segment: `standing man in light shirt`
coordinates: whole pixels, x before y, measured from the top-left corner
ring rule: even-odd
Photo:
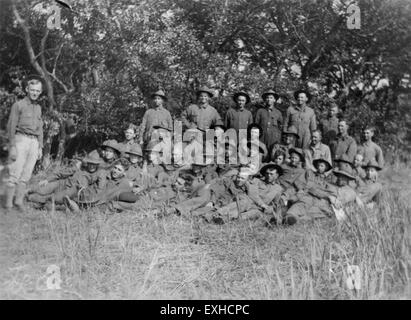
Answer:
[[[144,114],[140,129],[140,146],[146,146],[152,139],[152,134],[154,130],[153,126],[161,126],[166,128],[171,131],[173,130],[173,121],[170,112],[164,107],[164,103],[168,100],[163,90],[159,90],[150,95],[154,103],[154,107],[147,110]]]
[[[311,95],[307,91],[303,90],[299,90],[294,93],[294,97],[297,102],[297,106],[290,106],[287,110],[285,124],[285,129],[291,126],[295,126],[297,128],[298,138],[296,146],[303,149],[307,149],[310,143],[311,139],[311,132],[317,129],[317,123],[315,114],[313,109],[307,106],[311,99]]]
[[[313,164],[313,161],[317,159],[325,159],[328,163],[332,163],[332,160],[330,148],[326,144],[322,143],[322,135],[320,130],[314,130],[312,133],[310,146],[305,150],[306,160],[306,168],[312,170],[316,173],[316,169]]]
[[[205,87],[200,87],[197,93],[197,104],[190,104],[187,109],[183,111],[182,116],[183,125],[188,129],[192,129],[196,128],[200,130],[204,131],[210,128],[211,126],[215,124],[222,119],[216,109],[209,104],[210,99],[213,97],[213,92],[209,88]]]
[[[43,125],[41,107],[37,102],[43,90],[43,78],[33,75],[28,77],[25,90],[27,94],[25,98],[14,103],[11,109],[7,127],[10,145],[9,162],[9,176],[6,187],[6,202],[5,207],[8,212],[13,208],[13,201],[15,196],[14,205],[21,211],[25,210],[23,202],[26,191],[27,184],[31,177],[35,165],[38,159],[42,158],[43,140]]]

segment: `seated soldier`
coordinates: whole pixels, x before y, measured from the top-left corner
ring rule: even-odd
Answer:
[[[306,170],[302,167],[305,161],[304,154],[303,150],[299,148],[291,148],[289,151],[290,157],[290,161],[289,165],[283,167],[283,175],[279,178],[279,182],[281,186],[285,189],[284,195],[285,205],[287,205],[287,202],[292,199],[296,192],[305,182],[305,176]]]
[[[277,203],[281,194],[282,188],[278,183],[278,178],[282,172],[282,168],[272,163],[262,166],[260,174],[265,178],[262,180],[257,178],[250,180],[251,174],[250,170],[242,166],[235,181],[236,191],[234,194],[234,200],[222,207],[217,209],[214,219],[217,217],[221,221],[240,218],[241,219],[249,219],[262,218],[267,221],[266,217],[268,214],[268,221],[274,214],[275,210],[277,210]]]
[[[299,221],[307,221],[319,218],[337,216],[337,219],[341,219],[344,217],[338,217],[337,214],[338,210],[342,209],[347,203],[355,201],[359,204],[361,204],[361,200],[357,197],[355,190],[349,186],[349,181],[355,180],[355,177],[353,176],[351,167],[347,166],[342,169],[334,169],[334,173],[337,178],[337,186],[328,183],[322,186],[318,184],[307,183],[304,187],[300,189],[296,196],[297,200],[293,202],[291,206],[287,211],[283,219],[283,224],[292,225]]]
[[[290,163],[289,153],[289,149],[294,148],[297,141],[299,137],[297,132],[297,128],[294,126],[290,126],[290,127],[284,130],[282,134],[282,138],[283,142],[282,144],[275,144],[272,149],[270,154],[271,154],[270,158],[272,162],[273,160],[274,162],[274,156],[277,150],[283,150],[286,155],[285,163],[287,164]]]
[[[125,139],[123,142],[119,143],[118,142],[119,147],[123,150],[122,157],[126,157],[125,150],[129,149],[129,148],[137,145],[140,146],[137,142],[136,140],[137,132],[137,128],[136,126],[131,124],[124,132]]]
[[[366,171],[366,175],[365,180],[360,182],[357,188],[357,192],[360,198],[364,204],[366,204],[376,200],[380,194],[382,190],[382,184],[378,180],[378,171],[381,171],[382,169],[376,160],[370,160],[364,167]]]
[[[105,170],[99,170],[99,166],[104,163],[96,150],[95,150],[85,157],[83,161],[83,165],[82,169],[74,173],[73,175],[66,178],[64,177],[58,181],[57,187],[48,194],[44,195],[37,193],[32,193],[28,198],[29,201],[36,202],[43,205],[50,201],[54,198],[55,204],[63,204],[65,197],[73,198],[77,197],[79,192],[80,191],[92,185],[98,190],[101,190],[105,184]]]
[[[326,159],[320,158],[312,160],[315,171],[315,172],[308,170],[306,171],[309,172],[310,178],[316,181],[320,182],[324,181],[327,182],[331,182],[330,178],[330,175],[332,167],[331,163]]]
[[[278,150],[274,153],[273,158],[273,162],[278,165],[282,167],[285,165],[286,154],[284,150]]]
[[[37,185],[33,186],[29,191],[28,189],[28,194],[36,193],[42,195],[48,195],[55,192],[64,190],[65,184],[64,180],[69,178],[73,176],[76,172],[80,170],[82,166],[82,160],[78,158],[75,158],[70,162],[70,166],[59,169],[58,171],[47,176],[47,179],[41,180]]]
[[[132,183],[126,176],[126,172],[127,162],[122,159],[118,159],[113,163],[109,172],[106,172],[106,180],[103,188],[96,188],[92,185],[87,187],[79,193],[78,199],[73,200],[68,197],[65,198],[67,206],[74,212],[80,212],[80,206],[96,206],[106,204],[111,201],[118,199],[119,195],[123,192],[132,190]]]
[[[112,139],[110,140],[104,141],[101,147],[102,152],[101,152],[104,163],[100,166],[103,168],[108,169],[112,164],[115,160],[119,159],[122,153],[122,148],[118,143],[116,140]]]
[[[356,182],[358,186],[365,178],[366,176],[366,173],[364,169],[363,168],[364,163],[363,162],[363,155],[358,153],[358,154],[355,155],[353,165],[353,171],[355,178],[356,176]]]

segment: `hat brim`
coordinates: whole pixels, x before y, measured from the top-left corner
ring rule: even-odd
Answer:
[[[233,101],[237,103],[237,99],[239,96],[243,96],[246,97],[246,104],[250,103],[251,99],[249,95],[245,93],[239,92],[241,93],[235,93],[233,96]]]
[[[103,149],[110,148],[117,152],[117,153],[121,154],[122,151],[117,147],[109,145],[104,145],[100,148]]]
[[[283,174],[283,170],[282,167],[276,164],[272,163],[268,164],[267,164],[263,166],[260,170],[260,174],[263,175],[264,175],[267,170],[271,168],[275,168],[277,171],[279,175],[281,175]]]
[[[332,166],[327,160],[323,159],[314,159],[313,162],[314,167],[318,166],[316,165],[320,163],[325,163],[327,166],[326,172],[330,171],[332,168]]]
[[[303,162],[305,161],[305,155],[301,152],[300,152],[297,150],[293,148],[290,148],[288,152],[290,156],[293,153],[295,153],[299,155],[302,163]]]
[[[210,98],[214,97],[214,95],[211,91],[203,90],[198,90],[196,93],[197,98],[201,93],[205,93],[209,95]]]
[[[376,165],[366,165],[361,167],[364,169],[367,169],[368,167],[372,167],[376,169],[377,171],[381,171],[382,169],[382,168]]]
[[[165,101],[169,100],[168,99],[165,95],[157,94],[156,95],[155,93],[151,95],[151,99],[153,99],[157,96],[160,97]]]
[[[294,135],[298,140],[299,136],[298,133],[287,131],[286,130],[281,133],[283,134],[286,135],[284,134],[289,134]]]
[[[141,153],[137,153],[129,151],[127,151],[124,153],[131,155],[140,156],[138,157],[143,157],[143,154]]]
[[[338,169],[334,169],[333,172],[336,175],[342,175],[352,180],[355,180],[356,178],[350,174],[344,171],[342,171]]]
[[[310,93],[308,91],[302,90],[296,90],[298,91],[294,92],[294,97],[296,101],[298,99],[298,95],[301,93],[304,93],[307,97],[308,101],[306,102],[310,102],[312,97]]]
[[[273,95],[276,101],[277,100],[279,99],[279,94],[271,92],[267,92],[262,94],[262,99],[265,100],[268,95]]]

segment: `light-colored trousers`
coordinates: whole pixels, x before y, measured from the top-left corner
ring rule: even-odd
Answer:
[[[30,179],[39,154],[39,143],[37,138],[17,133],[15,137],[15,144],[17,152],[17,156],[15,161],[9,164],[9,176],[8,183],[9,185],[26,184]]]

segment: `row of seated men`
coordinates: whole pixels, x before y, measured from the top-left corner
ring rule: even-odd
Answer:
[[[83,159],[79,159],[70,167],[51,174],[37,185],[33,186],[27,199],[40,207],[50,205],[52,200],[57,205],[79,213],[84,208],[96,207],[113,211],[129,210],[168,214],[175,213],[189,217],[198,216],[210,222],[223,223],[235,219],[262,219],[271,225],[281,223],[290,225],[302,220],[339,216],[346,205],[352,203],[362,206],[373,202],[383,189],[378,179],[378,171],[382,170],[381,159],[373,158],[364,163],[364,153],[356,153],[353,162],[347,154],[342,154],[331,162],[331,155],[316,152],[315,146],[321,141],[321,131],[312,132],[312,142],[310,148],[304,150],[293,146],[299,134],[291,127],[283,131],[283,143],[274,145],[269,152],[263,143],[253,140],[260,132],[258,126],[250,125],[246,148],[246,157],[234,164],[229,161],[232,156],[239,154],[238,144],[223,140],[223,162],[216,161],[218,138],[218,124],[215,133],[213,161],[207,161],[207,152],[197,153],[199,142],[197,134],[186,135],[181,144],[173,145],[171,159],[165,155],[169,149],[163,135],[166,128],[158,127],[159,139],[146,145],[143,151],[140,145],[128,139],[122,143],[112,140],[105,141],[99,149],[92,152]],[[257,145],[257,154],[252,152]],[[224,132],[222,124],[220,130]]]

